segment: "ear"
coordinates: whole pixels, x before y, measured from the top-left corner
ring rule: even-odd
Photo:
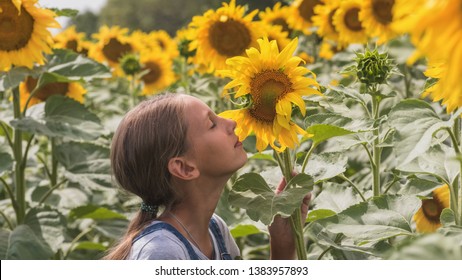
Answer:
[[[197,178],[200,174],[200,173],[196,166],[182,157],[175,157],[171,159],[170,158],[168,165],[168,169],[171,174],[176,177],[180,179],[187,180],[191,180]]]

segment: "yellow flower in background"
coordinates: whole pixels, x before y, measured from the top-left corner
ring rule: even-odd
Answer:
[[[323,58],[327,60],[331,60],[336,53],[340,52],[343,48],[339,47],[335,42],[328,40],[323,40],[320,47],[319,57]]]
[[[142,71],[149,71],[140,78],[144,84],[143,91],[143,95],[148,95],[155,94],[166,88],[175,82],[175,75],[173,71],[172,60],[166,56],[162,53],[156,52],[142,52],[140,56],[140,61],[142,65]]]
[[[282,6],[281,2],[277,2],[272,9],[268,7],[263,11],[259,12],[259,17],[261,21],[268,24],[273,25],[281,26],[283,32],[287,32],[289,37],[293,28],[289,24],[288,19],[290,18],[292,11],[290,6]]]
[[[418,54],[422,54],[428,58],[429,64],[428,76],[432,77],[436,77],[440,79],[437,86],[431,90],[431,94],[435,101],[442,99],[444,104],[446,104],[448,112],[451,112],[462,105],[459,100],[462,95],[462,89],[460,77],[462,73],[462,0],[419,1],[413,0],[405,1],[397,0],[395,11],[401,11],[400,18],[394,25],[399,31],[410,33],[412,43],[416,46]],[[440,64],[444,64],[443,70],[438,70],[434,66],[435,63]],[[414,12],[410,11],[414,8]]]
[[[434,102],[442,101],[442,105],[446,107],[447,112],[450,113],[461,107],[462,107],[462,84],[460,79],[456,82],[450,79],[454,79],[455,75],[450,75],[448,72],[448,67],[446,63],[440,62],[433,62],[429,61],[428,68],[424,73],[427,77],[438,79],[438,81],[434,84],[425,90],[422,97],[430,96]],[[448,83],[452,85],[449,91]]]
[[[156,31],[153,31],[149,33],[148,32],[147,39],[151,42],[155,42],[160,48],[162,52],[168,55],[171,59],[178,57],[179,53],[176,42],[173,39],[165,30],[160,30]]]
[[[450,194],[448,185],[444,185],[432,191],[432,198],[422,200],[422,204],[421,208],[417,211],[413,218],[416,223],[416,228],[417,232],[428,233],[434,232],[441,226],[440,219],[440,215],[444,208],[448,208],[450,204],[449,205]]]
[[[286,47],[290,42],[292,40],[290,40],[288,32],[284,32],[281,26],[277,25],[273,25],[263,24],[263,27],[265,35],[269,40],[270,41],[274,40],[277,42],[278,48],[278,49],[282,49]]]
[[[395,4],[395,0],[365,0],[363,2],[361,10],[359,14],[359,18],[367,33],[371,37],[378,37],[377,43],[382,44],[397,36],[397,33],[392,29],[393,13],[393,7]]]
[[[129,29],[125,28],[121,28],[117,26],[108,27],[104,26],[100,28],[98,33],[91,35],[97,41],[89,51],[89,56],[99,62],[103,63],[105,62],[114,69],[114,74],[118,76],[122,75],[122,72],[119,68],[119,61],[126,53],[134,53],[140,50],[140,48],[136,40],[132,40],[127,34]]]
[[[340,3],[340,5],[333,18],[333,22],[335,27],[339,34],[339,42],[342,46],[346,46],[353,43],[367,43],[368,37],[362,24],[359,18],[359,13],[361,9],[361,0],[345,0]]]
[[[226,111],[219,115],[237,121],[236,133],[241,141],[254,132],[257,140],[256,146],[259,151],[266,149],[268,145],[280,152],[288,147],[293,148],[299,143],[298,135],[306,132],[292,121],[292,106],[294,105],[300,109],[301,114],[305,116],[306,108],[302,96],[317,94],[322,94],[317,90],[318,84],[313,78],[303,76],[312,73],[308,69],[300,65],[302,59],[296,56],[292,56],[297,47],[298,39],[294,39],[280,53],[275,40],[270,42],[267,38],[257,40],[261,50],[252,47],[246,51],[247,57],[239,56],[227,60],[227,64],[231,66],[230,70],[221,71],[223,75],[232,78],[232,81],[225,86],[225,90],[230,89],[237,89],[234,97],[247,99],[249,105],[242,109]]]
[[[42,87],[34,93],[28,104],[28,108],[36,104],[46,101],[48,97],[55,95],[59,95],[66,96],[75,100],[81,103],[85,102],[84,101],[84,94],[86,94],[86,91],[82,85],[78,82],[62,83],[64,82],[57,82],[53,83],[49,83]],[[20,106],[22,111],[25,109],[26,103],[32,92],[35,88],[39,79],[27,77],[25,81],[21,83],[19,87],[20,95]]]
[[[313,25],[317,27],[317,34],[325,39],[337,41],[339,37],[338,33],[333,22],[333,17],[339,6],[341,0],[324,0],[324,5],[319,5],[315,7],[315,16],[312,17]]]
[[[69,49],[77,53],[81,53],[87,55],[88,53],[88,45],[85,45],[86,37],[85,33],[76,31],[76,26],[72,25],[60,33],[53,37],[55,42],[54,48],[62,48]]]
[[[45,64],[45,59],[43,53],[52,53],[51,47],[53,44],[52,36],[47,28],[60,28],[60,26],[54,18],[56,16],[54,12],[36,6],[37,0],[0,0],[0,71],[8,71],[13,65],[20,66],[33,67],[34,63]]]
[[[258,10],[256,10],[246,15],[244,6],[236,6],[235,0],[231,0],[229,4],[223,2],[223,6],[215,11],[209,10],[201,16],[194,16],[189,26],[188,38],[191,42],[190,45],[190,51],[196,51],[194,59],[194,63],[198,65],[208,65],[207,72],[213,72],[227,67],[225,61],[229,58],[245,54],[245,50],[250,47],[256,45],[256,40],[261,37],[263,33],[259,25],[252,21]]]
[[[289,17],[288,22],[294,29],[302,31],[305,34],[311,34],[311,28],[313,23],[312,18],[315,14],[315,7],[322,4],[322,1],[318,0],[295,0],[292,4],[292,15]]]

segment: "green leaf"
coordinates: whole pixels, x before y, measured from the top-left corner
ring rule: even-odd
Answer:
[[[44,260],[49,259],[53,257],[54,253],[46,243],[41,238],[37,237],[34,231],[27,225],[18,225],[14,230],[9,236],[8,245],[8,250],[5,259],[12,260]]]
[[[95,230],[102,235],[112,239],[120,239],[125,233],[127,229],[129,220],[125,219],[114,219],[110,220],[102,220],[98,221],[95,227]]]
[[[339,213],[352,206],[362,201],[359,195],[350,187],[343,186],[329,182],[325,182],[322,189],[321,193],[313,200],[314,205],[314,209],[326,209],[334,211],[335,213]]]
[[[274,192],[260,175],[255,173],[247,173],[239,177],[234,184],[229,196],[229,201],[233,206],[245,209],[249,217],[255,221],[260,221],[266,225],[271,224],[275,215],[280,214],[286,217],[290,216],[301,204],[303,198],[312,188],[313,182],[311,176],[304,174],[298,174],[289,182],[287,188],[281,193],[277,195]],[[292,187],[290,185],[297,185]]]
[[[341,128],[350,132],[361,132],[370,131],[374,129],[374,123],[372,119],[361,118],[359,119],[354,119],[337,114],[331,113],[323,113],[321,114],[315,114],[307,117],[305,121],[308,127],[312,125],[319,124],[323,124],[335,126]]]
[[[310,158],[307,164],[306,173],[312,177],[315,181],[317,183],[334,177],[345,172],[347,164],[348,159],[345,153],[336,152],[332,153],[313,154]]]
[[[48,60],[47,67],[47,72],[52,72],[55,74],[69,78],[71,80],[81,80],[82,78],[86,80],[90,80],[94,78],[107,78],[111,77],[109,68],[93,60],[82,55],[69,50],[63,49],[54,49],[52,54]]]
[[[89,143],[67,142],[56,147],[55,152],[56,159],[64,166],[66,170],[64,176],[72,182],[77,183],[83,187],[95,190],[95,189],[112,187],[109,154],[110,153],[109,148]]]
[[[231,234],[233,237],[234,238],[244,237],[250,235],[261,233],[261,232],[255,225],[249,224],[240,224],[230,230]]]
[[[455,216],[455,215],[452,209],[448,208],[444,208],[442,212],[441,211],[440,220],[443,226],[447,226],[456,225]]]
[[[41,208],[31,208],[27,213],[25,218],[25,222],[34,232],[37,237],[44,240],[50,247],[54,252],[58,251],[61,247],[64,240],[66,229],[66,221],[63,215],[59,212],[48,207]]]
[[[87,218],[95,220],[99,220],[122,219],[126,219],[126,217],[125,216],[121,214],[108,209],[104,207],[100,207],[95,205],[85,205],[87,206],[83,206],[72,209],[70,213],[69,212],[69,217],[72,219],[83,219]]]
[[[38,88],[40,88],[50,83],[68,83],[73,81],[64,76],[54,73],[52,73],[46,72],[41,75],[40,76],[36,86]],[[49,93],[52,94],[52,92]]]
[[[0,72],[0,92],[6,91],[7,89],[14,88],[18,87],[21,82],[24,81],[27,76],[33,76],[37,71],[32,70],[26,67],[14,67],[7,72]]]
[[[333,137],[346,135],[354,133],[354,132],[343,129],[332,125],[321,124],[317,124],[311,126],[306,129],[306,132],[313,135],[309,138],[313,141],[313,145],[317,146],[319,144]]]
[[[442,183],[440,182],[436,182],[416,177],[414,178],[410,178],[406,183],[398,192],[398,194],[405,195],[431,196],[432,191],[436,188],[442,185]]]
[[[0,145],[0,176],[4,173],[2,172],[8,171],[12,169],[13,163],[14,160],[9,151],[7,151],[7,148],[10,147],[6,145],[2,145],[1,147]]]
[[[314,222],[322,226],[324,231],[336,234],[342,234],[351,239],[359,246],[371,243],[375,243],[393,237],[403,235],[413,235],[411,227],[412,218],[414,214],[419,208],[421,204],[420,200],[414,196],[406,196],[388,195],[373,198],[370,202],[362,202],[347,209],[334,216]]]
[[[74,9],[64,8],[66,9],[50,8],[58,17],[62,16],[69,17],[73,17],[77,16],[78,12],[78,10]]]
[[[35,134],[45,135],[51,137],[63,137],[75,140],[93,140],[100,136],[104,131],[99,119],[97,116],[86,109],[83,105],[76,101],[67,97],[54,95],[48,98],[45,107],[45,115],[40,118],[24,117],[26,118],[12,120],[11,125],[15,128]]]
[[[330,217],[336,215],[336,212],[333,211],[329,209],[317,209],[309,212],[307,216],[306,222],[314,222],[314,221]]]
[[[407,164],[417,157],[425,153],[432,145],[432,139],[436,132],[442,129],[452,127],[452,122],[442,121],[427,102],[416,99],[409,99],[401,102],[393,107],[389,114],[389,124],[396,130],[394,134],[394,142],[397,161],[402,166]],[[443,137],[447,137],[446,133]]]
[[[78,242],[77,244],[73,249],[73,251],[78,250],[91,250],[102,251],[106,251],[107,249],[107,247],[100,243],[97,243],[88,241]]]
[[[462,245],[460,237],[450,236],[445,236],[439,233],[430,234],[422,235],[417,238],[407,240],[407,242],[400,242],[393,252],[389,255],[388,259],[397,260],[462,260]]]

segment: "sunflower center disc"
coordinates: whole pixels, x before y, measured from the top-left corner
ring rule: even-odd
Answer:
[[[43,101],[46,101],[48,97],[55,95],[60,95],[65,96],[68,91],[69,87],[69,83],[63,83],[57,82],[59,83],[49,83],[44,86],[41,87],[33,96]],[[26,86],[29,92],[33,91],[37,84],[38,80],[34,78],[28,77],[26,81]]]
[[[76,40],[70,40],[66,42],[66,46],[65,46],[66,48],[74,51],[75,52],[77,52],[77,47],[78,45]]]
[[[291,30],[287,22],[284,18],[276,18],[270,22],[274,25],[277,25],[282,26],[282,31],[285,32],[291,33]]]
[[[147,84],[151,84],[155,82],[160,78],[161,74],[161,70],[158,64],[151,62],[146,62],[143,70],[149,69],[150,71],[142,77],[142,80]]]
[[[377,21],[385,25],[391,23],[392,19],[392,9],[395,1],[393,0],[373,0],[372,3],[373,12]]]
[[[272,123],[276,115],[276,104],[279,99],[292,90],[292,84],[289,79],[284,73],[274,70],[269,70],[257,74],[252,80],[250,84],[253,99],[254,103],[252,109],[250,109],[250,114],[255,118],[263,122]]]
[[[311,23],[312,21],[312,19],[311,19],[314,14],[314,7],[317,5],[321,4],[321,1],[317,0],[304,0],[300,5],[298,8],[299,13],[302,18],[306,21]]]
[[[439,202],[435,199],[427,199],[422,201],[422,208],[424,213],[428,220],[439,222],[440,215],[442,210],[442,208]]]
[[[105,57],[109,60],[117,63],[119,60],[123,55],[132,51],[132,47],[128,44],[122,43],[115,38],[111,38],[109,42],[103,47],[102,51]]]
[[[209,40],[211,45],[219,54],[227,57],[231,57],[241,55],[249,46],[251,42],[251,37],[248,28],[243,24],[232,19],[229,19],[224,22],[217,22],[212,25],[210,29]]]
[[[32,16],[21,6],[21,13],[18,15],[18,11],[12,2],[8,1],[0,1],[0,10],[3,10],[0,14],[0,51],[11,51],[18,50],[23,48],[27,45],[31,38],[33,32],[34,26],[34,20]]]
[[[349,10],[348,10],[345,15],[344,20],[345,25],[347,26],[349,30],[355,31],[359,31],[363,29],[361,23],[359,19],[359,8],[353,8]]]

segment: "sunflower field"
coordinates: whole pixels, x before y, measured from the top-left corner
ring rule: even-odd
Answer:
[[[287,0],[262,10],[253,10],[232,0],[196,16],[173,36],[164,30],[143,31],[117,26],[103,26],[90,37],[71,26],[54,36],[50,30],[60,27],[56,17],[73,15],[76,11],[42,8],[39,0],[0,0],[0,259],[100,259],[114,242],[123,235],[132,216],[140,208],[140,200],[121,191],[112,179],[109,156],[112,135],[123,115],[141,101],[161,92],[181,92],[201,98],[219,115],[237,121],[236,131],[248,154],[248,163],[229,181],[216,211],[228,224],[244,259],[269,259],[269,241],[267,227],[278,214],[290,217],[297,242],[298,259],[462,259],[462,135],[460,118],[462,101],[462,0]],[[301,223],[299,207],[302,198],[309,190],[313,196],[306,222]],[[282,176],[287,180],[287,187],[280,195],[273,192]]]

